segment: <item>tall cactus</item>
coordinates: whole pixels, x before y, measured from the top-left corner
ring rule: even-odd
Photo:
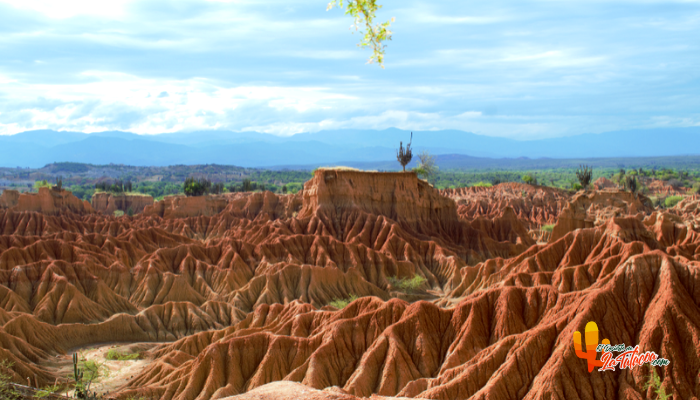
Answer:
[[[100,396],[98,396],[97,392],[90,392],[90,386],[92,381],[95,377],[95,374],[91,374],[87,382],[83,382],[84,374],[84,370],[80,368],[78,363],[79,359],[78,355],[75,352],[73,355],[73,360],[75,387],[74,398],[86,400],[97,400],[103,398]]]
[[[592,176],[592,168],[588,166],[580,165],[580,167],[576,172],[577,179],[578,179],[581,185],[584,189],[590,184]]]
[[[397,151],[397,159],[403,167],[403,171],[405,172],[405,166],[411,161],[412,157],[411,143],[412,143],[412,131],[411,134],[411,142],[404,148],[401,141],[400,143],[400,147]]]

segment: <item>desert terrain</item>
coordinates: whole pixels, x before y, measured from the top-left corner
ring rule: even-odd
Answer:
[[[349,399],[370,398],[476,399],[653,399],[658,395],[647,385],[652,368],[674,399],[698,399],[700,388],[700,198],[690,195],[670,209],[657,209],[646,196],[599,185],[578,192],[521,183],[502,183],[495,186],[437,190],[411,172],[386,173],[319,169],[297,194],[253,192],[196,197],[175,196],[141,206],[135,215],[117,217],[96,211],[91,204],[63,191],[42,188],[36,195],[5,191],[0,199],[0,358],[14,363],[8,372],[15,382],[44,387],[59,382],[63,393],[72,390],[67,379],[74,354],[104,363],[111,373],[94,387],[109,398],[186,400],[233,399]],[[671,361],[667,366],[589,372],[587,362],[576,354],[572,338],[592,321],[612,344],[636,345]],[[106,360],[109,349],[139,356],[129,360]]]

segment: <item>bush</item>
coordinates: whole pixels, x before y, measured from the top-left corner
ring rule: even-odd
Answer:
[[[529,174],[524,174],[521,179],[524,183],[532,185],[537,185],[537,181],[536,178]]]
[[[664,204],[666,208],[670,208],[673,207],[679,202],[685,198],[682,196],[670,196],[665,199]]]
[[[133,189],[133,184],[129,179],[125,182],[120,179],[115,181],[111,184],[106,181],[99,182],[95,184],[95,189],[101,190],[105,192],[117,193],[118,194],[126,192],[131,192]]]
[[[75,397],[84,399],[89,398],[98,398],[96,393],[90,391],[91,385],[98,382],[105,377],[109,377],[110,370],[103,363],[99,363],[93,360],[88,360],[83,356],[73,353],[73,373],[68,377],[74,381]]]
[[[211,193],[214,194],[220,194],[224,192],[224,184],[222,183],[216,183],[211,186]]]
[[[122,217],[124,215],[124,211],[120,210],[115,210],[113,214],[116,217]]]
[[[359,297],[353,294],[349,294],[351,295],[348,298],[344,299],[335,299],[331,301],[330,305],[338,309],[342,309],[348,305],[353,301],[358,299]]]
[[[48,397],[52,395],[60,390],[60,386],[58,385],[51,385],[53,386],[48,386],[42,389],[37,390],[34,394],[33,398],[43,398]]]
[[[183,186],[183,190],[186,196],[201,196],[206,194],[210,192],[211,188],[211,182],[206,179],[197,179],[190,177],[186,178]]]
[[[125,353],[119,352],[115,349],[111,349],[107,352],[106,357],[106,359],[111,360],[117,360],[121,361],[130,360],[134,360],[139,359],[140,355],[140,353]]]
[[[548,224],[541,227],[541,230],[548,232],[552,232],[555,225],[553,224]]]
[[[425,281],[426,283],[426,278],[416,274],[413,278],[408,279],[408,278],[388,277],[387,278],[390,284],[401,291],[405,293],[412,293],[416,291]]]
[[[477,183],[471,186],[475,187],[490,187],[494,186],[490,183],[485,182],[481,181]]]
[[[584,187],[579,183],[574,183],[572,186],[573,189],[576,190],[580,190]]]
[[[9,372],[13,365],[11,361],[6,360],[2,360],[0,363],[0,399],[16,399],[18,400],[23,398],[16,390],[13,386],[11,386],[12,381],[12,377]]]
[[[51,188],[52,185],[46,180],[41,180],[43,181],[36,181],[33,186],[37,191],[42,187],[46,187]]]
[[[667,394],[662,386],[662,382],[659,376],[655,372],[652,365],[651,374],[649,380],[645,386],[645,389],[652,389],[652,391],[656,393],[658,400],[666,400],[671,398],[672,394]]]

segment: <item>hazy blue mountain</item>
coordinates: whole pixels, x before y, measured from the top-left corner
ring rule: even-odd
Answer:
[[[4,136],[0,136],[0,145],[7,143],[18,143],[31,144],[43,147],[49,147],[61,144],[74,142],[83,140],[89,137],[88,134],[77,132],[62,131],[58,132],[50,130],[36,130],[23,132],[14,135]],[[5,153],[5,147],[0,148],[0,153]],[[6,154],[0,154],[0,156],[4,156]]]
[[[0,136],[0,167],[40,167],[52,162],[68,161],[101,164],[115,163],[128,165],[223,164],[250,167],[317,166],[322,164],[375,165],[375,169],[393,169],[397,145],[401,140],[406,146],[412,132],[393,128],[380,131],[364,130],[340,130],[298,134],[286,138],[264,133],[215,131],[169,133],[157,135],[139,135],[128,132],[113,131],[87,134],[76,132],[58,132],[46,130],[25,132],[10,136]],[[449,168],[494,167],[518,164],[512,160],[520,157],[562,159],[671,156],[700,154],[700,127],[692,127],[614,132],[529,141],[492,137],[454,130],[434,131],[414,131],[412,145],[416,152],[424,149],[441,156],[442,166]]]

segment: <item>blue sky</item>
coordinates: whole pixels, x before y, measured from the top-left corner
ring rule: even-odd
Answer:
[[[386,49],[385,70],[366,62],[371,52],[356,47],[360,37],[350,31],[351,19],[338,9],[326,11],[326,1],[304,0],[190,1],[0,0],[0,135],[35,129],[84,131],[122,130],[146,134],[204,129],[251,130],[282,135],[330,129],[384,129],[390,127],[416,130],[457,129],[486,135],[530,139],[643,128],[700,126],[700,0],[554,1],[382,1],[379,20],[395,17],[393,36]]]

